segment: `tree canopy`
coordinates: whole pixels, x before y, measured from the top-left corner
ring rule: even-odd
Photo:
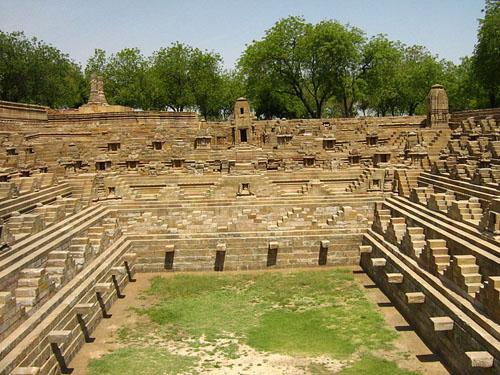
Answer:
[[[95,72],[103,76],[106,97],[111,104],[118,104],[146,110],[196,111],[206,119],[228,118],[236,98],[246,95],[258,115],[263,118],[336,116],[420,114],[425,111],[425,97],[432,84],[442,83],[449,94],[449,104],[452,111],[498,106],[500,86],[500,1],[486,0],[483,19],[479,20],[478,37],[473,56],[464,56],[459,64],[440,59],[422,46],[405,44],[390,39],[385,35],[377,35],[369,38],[358,28],[331,20],[327,20],[314,24],[301,17],[291,16],[280,20],[267,30],[262,38],[247,45],[234,69],[225,69],[221,56],[217,52],[203,50],[178,42],[160,48],[149,56],[144,56],[138,48],[125,48],[111,55],[98,48],[88,60],[84,70],[58,49],[34,38],[30,39],[20,32],[8,33],[0,32],[0,99],[47,105],[55,108],[80,106],[87,97],[91,72]]]
[[[21,32],[5,33],[0,31],[0,100],[38,104],[54,107],[73,107],[83,103],[86,95],[86,85],[80,66],[71,61],[69,57],[54,47],[34,38],[29,39]]]
[[[480,25],[478,33],[478,41],[475,47],[474,56],[474,71],[478,78],[480,84],[487,93],[489,99],[489,103],[491,107],[497,106],[500,95],[500,2],[497,0],[486,0],[484,11],[484,18],[480,20]]]

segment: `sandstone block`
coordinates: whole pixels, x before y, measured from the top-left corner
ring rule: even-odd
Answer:
[[[435,332],[436,331],[449,331],[453,329],[454,323],[453,319],[447,316],[442,316],[440,317],[431,317],[430,319],[433,324]]]
[[[385,266],[387,261],[386,260],[385,258],[373,258],[371,259],[372,263],[372,266],[375,267],[381,267]]]
[[[494,360],[493,356],[489,353],[485,351],[470,351],[465,353],[469,359],[471,367],[476,368],[489,368],[493,367],[493,360]]]
[[[408,292],[410,293],[405,293],[406,301],[409,304],[420,304],[425,302],[425,294],[420,292]]]
[[[388,273],[386,274],[388,282],[392,284],[401,284],[403,281],[403,274],[399,273]]]
[[[56,344],[61,345],[69,341],[71,335],[71,331],[69,330],[55,330],[48,333],[47,337],[49,342],[52,343]]]

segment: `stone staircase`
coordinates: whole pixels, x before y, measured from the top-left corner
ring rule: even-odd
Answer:
[[[443,274],[445,270],[449,267],[450,263],[450,258],[448,249],[445,240],[441,239],[427,239],[425,245],[419,257],[419,259],[424,268],[430,272],[435,275]]]
[[[472,196],[469,200],[452,201],[448,209],[448,217],[465,222],[478,226],[483,216],[483,211],[480,203],[478,199]]]
[[[424,229],[420,227],[407,227],[402,239],[401,244],[401,249],[408,255],[414,258],[419,258],[426,243],[426,237],[425,239]]]
[[[394,178],[397,183],[397,190],[399,195],[401,196],[410,197],[411,189],[418,186],[417,181],[418,177],[422,171],[418,169],[396,169]]]
[[[384,234],[384,238],[390,243],[399,246],[407,230],[407,226],[406,221],[404,217],[393,217],[391,216],[386,230]]]
[[[27,311],[47,298],[51,292],[52,289],[48,275],[44,268],[28,268],[20,272],[20,274],[15,291],[16,303],[25,307]]]
[[[476,258],[471,255],[457,255],[453,256],[449,267],[444,271],[444,276],[455,283],[458,287],[470,295],[475,297],[475,293],[479,291],[482,286],[481,279],[483,278],[479,272],[479,267],[476,263]]]
[[[73,259],[71,255],[70,251],[53,251],[48,254],[48,258],[45,267],[50,283],[53,284],[56,290],[60,289],[65,283],[73,278],[76,272],[76,267]]]

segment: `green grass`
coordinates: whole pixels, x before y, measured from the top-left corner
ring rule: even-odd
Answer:
[[[411,374],[398,368],[394,363],[377,359],[369,354],[375,351],[391,350],[396,333],[386,327],[382,316],[372,303],[368,301],[360,284],[353,279],[352,271],[345,269],[332,269],[296,272],[276,272],[229,274],[175,274],[170,277],[154,277],[145,295],[155,303],[149,308],[132,308],[135,312],[149,318],[142,323],[120,328],[118,335],[120,341],[128,346],[91,363],[91,374],[174,374],[182,372],[193,373],[193,363],[197,357],[175,356],[159,350],[157,346],[158,340],[170,340],[188,342],[195,356],[207,348],[200,337],[209,343],[218,343],[215,350],[229,360],[238,358],[238,345],[234,342],[222,345],[217,339],[233,338],[258,350],[298,356],[313,356],[326,355],[336,359],[350,359],[354,353],[367,353],[341,374],[386,374]],[[312,363],[307,367],[309,374],[326,374],[328,369]],[[203,363],[202,367],[218,367],[219,363]],[[145,367],[134,363],[151,363]]]
[[[173,355],[164,350],[150,347],[146,348],[141,348],[129,347],[116,350],[116,351],[99,359],[92,360],[89,366],[89,375],[123,375],[127,374],[142,375],[151,375],[178,374],[185,373],[195,365],[196,359],[192,357]]]
[[[369,355],[366,355],[356,362],[350,367],[346,368],[339,373],[339,375],[357,375],[361,374],[366,375],[417,375],[417,373],[399,368],[395,363]]]
[[[383,318],[367,300],[359,286],[353,279],[351,271],[343,269],[311,272],[245,274],[241,275],[176,275],[171,278],[154,278],[148,293],[159,299],[159,303],[153,307],[139,310],[157,324],[161,331],[177,338],[185,336],[198,337],[205,335],[209,340],[222,337],[231,332],[255,349],[290,354],[302,354],[311,355],[328,354],[338,358],[345,358],[361,348],[374,349],[387,348],[396,335],[384,327]]]

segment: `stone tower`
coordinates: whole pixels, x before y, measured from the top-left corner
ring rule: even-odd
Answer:
[[[116,112],[125,112],[132,111],[132,108],[127,107],[119,105],[110,105],[107,101],[104,92],[103,78],[95,73],[92,73],[91,76],[90,89],[90,93],[88,102],[78,108],[78,112],[83,113],[93,113]]]
[[[241,97],[236,100],[234,107],[233,116],[234,121],[233,134],[233,139],[235,144],[250,142],[251,140],[251,128],[252,118],[250,110],[250,105],[246,98]]]
[[[431,87],[431,89],[427,97],[427,125],[432,128],[439,127],[448,127],[449,118],[448,101],[447,93],[442,85],[436,84]]]
[[[91,73],[91,83],[90,96],[87,104],[107,105],[108,104],[104,93],[103,82],[102,76],[99,76],[95,73]]]

